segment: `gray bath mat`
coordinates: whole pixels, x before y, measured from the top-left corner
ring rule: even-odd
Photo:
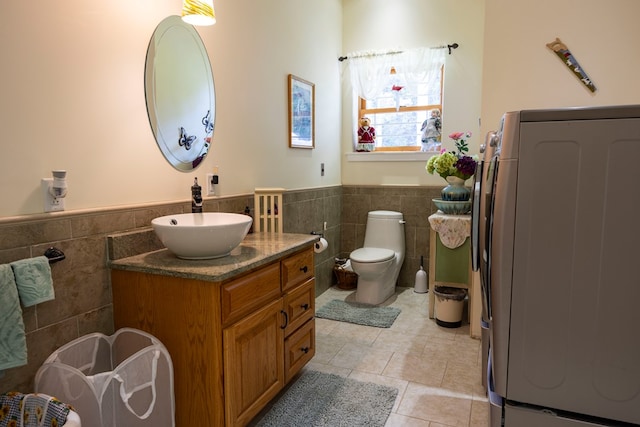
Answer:
[[[389,328],[393,323],[401,311],[399,308],[391,307],[382,307],[365,304],[334,299],[316,311],[316,317],[352,323],[362,325],[384,328]]]
[[[260,427],[276,427],[299,426],[328,427],[347,426],[351,427],[366,426],[371,427],[384,426],[393,406],[398,392],[396,388],[358,381],[333,374],[329,374],[311,370],[306,370],[277,401],[269,411],[256,425]]]

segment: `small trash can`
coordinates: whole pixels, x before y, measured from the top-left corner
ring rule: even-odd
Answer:
[[[175,426],[175,414],[172,361],[166,347],[155,337],[145,332],[130,328],[121,328],[112,337],[99,333],[89,334],[72,341],[52,353],[36,373],[35,382],[36,392],[52,395],[73,406],[80,416],[83,425],[95,427],[171,427]]]
[[[435,313],[436,323],[440,326],[448,328],[456,328],[461,326],[462,322],[462,317],[464,302],[467,292],[465,289],[442,286],[437,286],[434,288],[435,302]]]
[[[333,269],[334,274],[337,282],[337,286],[339,289],[348,290],[356,289],[358,276],[352,269],[350,265],[350,260],[346,259],[336,258],[335,260],[336,262]]]

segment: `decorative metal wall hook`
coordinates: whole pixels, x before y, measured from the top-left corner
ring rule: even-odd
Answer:
[[[50,264],[60,261],[64,260],[66,258],[64,253],[61,250],[54,247],[50,247],[44,252],[44,256],[48,258]]]

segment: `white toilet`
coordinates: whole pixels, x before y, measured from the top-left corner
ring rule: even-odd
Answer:
[[[364,247],[354,250],[350,255],[351,265],[354,272],[358,274],[358,280],[355,298],[357,302],[376,305],[381,303],[394,294],[397,280],[405,255],[405,235],[403,214],[399,212],[381,210],[368,212],[364,243]]]

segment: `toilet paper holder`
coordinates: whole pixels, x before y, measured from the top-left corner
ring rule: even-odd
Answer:
[[[324,252],[327,248],[328,247],[328,243],[324,238],[324,234],[321,232],[312,231],[310,234],[312,235],[319,236],[319,240],[314,243],[314,252],[316,253],[320,253]]]

